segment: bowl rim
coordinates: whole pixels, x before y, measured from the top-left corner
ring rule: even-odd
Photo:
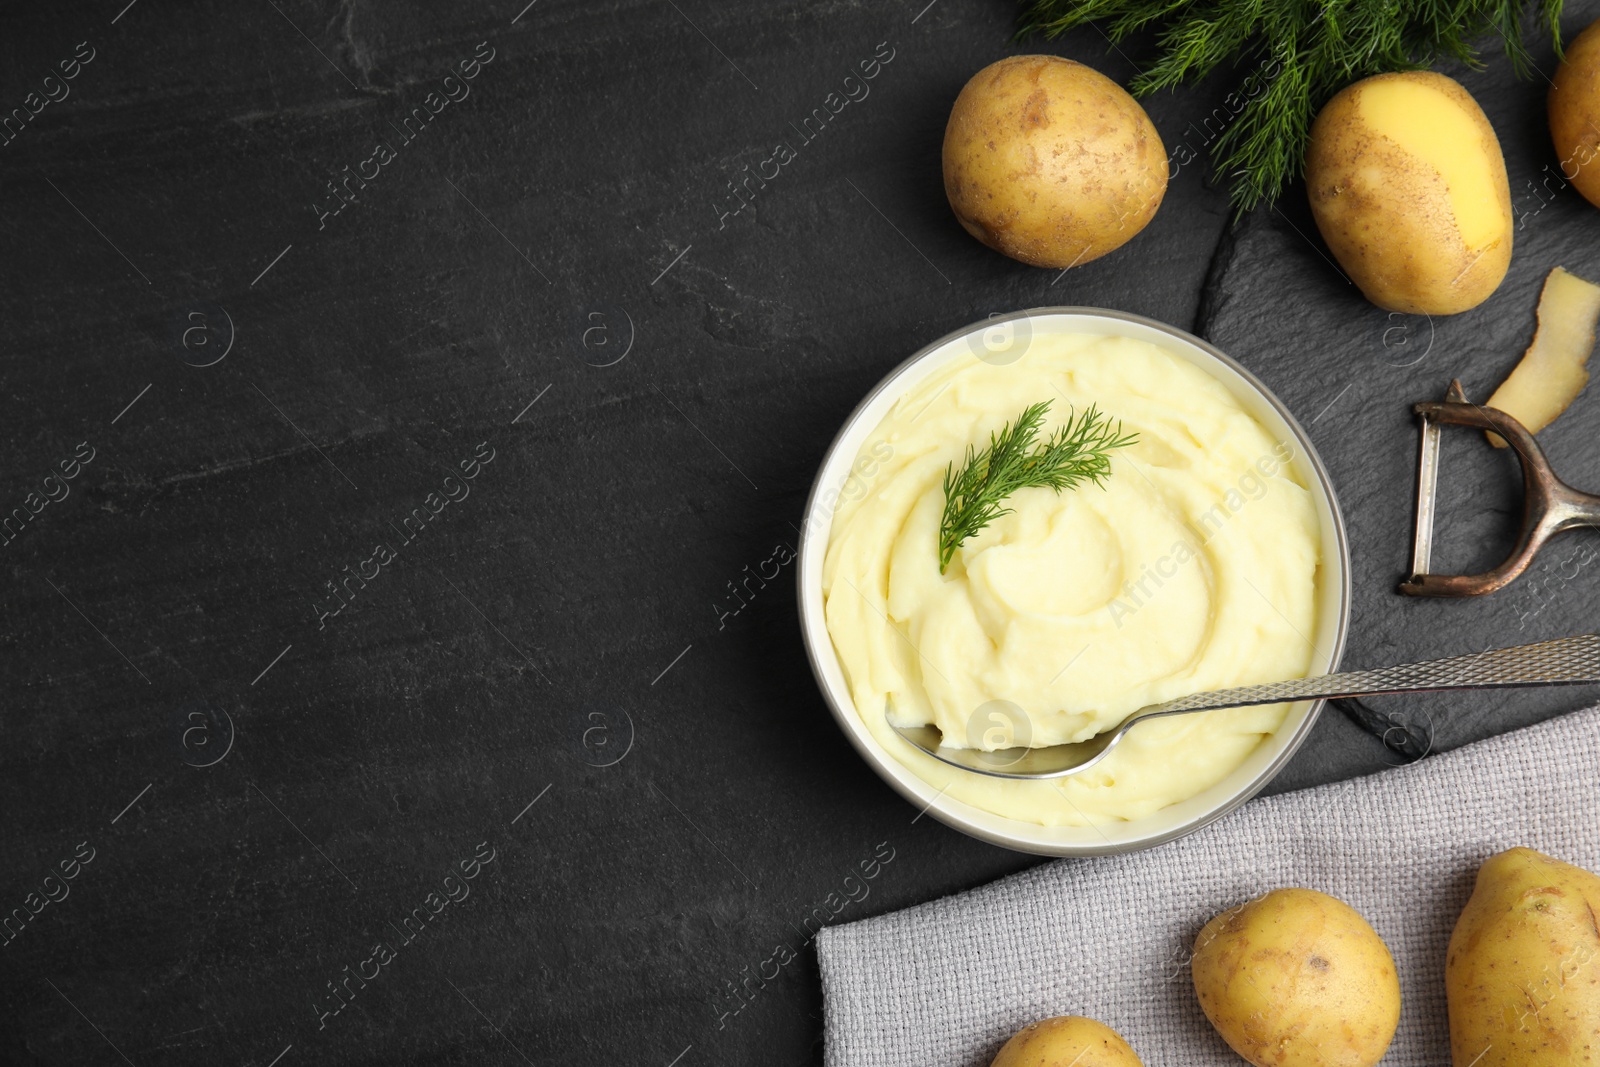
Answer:
[[[1146,327],[1199,350],[1239,376],[1278,414],[1292,434],[1329,510],[1340,574],[1337,587],[1324,593],[1339,598],[1328,670],[1337,671],[1346,644],[1352,601],[1349,545],[1345,521],[1328,471],[1308,433],[1281,399],[1246,367],[1204,339],[1165,322],[1135,313],[1090,306],[1041,306],[991,316],[947,333],[927,344],[887,372],[849,413],[825,450],[803,507],[796,567],[797,606],[802,640],[815,682],[834,719],[854,749],[881,779],[910,803],[961,833],[1007,849],[1041,856],[1070,857],[1121,854],[1159,846],[1195,832],[1230,813],[1255,796],[1279,774],[1310,735],[1327,701],[1315,700],[1280,752],[1246,785],[1217,806],[1163,832],[1119,842],[1077,844],[1041,842],[989,829],[944,806],[942,791],[928,801],[900,778],[900,770],[918,781],[926,781],[888,753],[880,754],[867,743],[868,731],[847,693],[843,702],[827,681],[813,631],[813,613],[822,611],[821,595],[814,607],[807,595],[807,580],[815,570],[818,581],[832,526],[831,514],[821,535],[813,531],[814,515],[824,489],[823,480],[841,447],[870,407],[907,371],[949,344],[1010,321],[1051,316],[1089,317]],[[827,634],[825,617],[820,620],[822,634]],[[1009,819],[1020,827],[1033,825]]]

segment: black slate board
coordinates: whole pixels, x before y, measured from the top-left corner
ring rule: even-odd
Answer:
[[[1346,518],[1353,563],[1353,612],[1344,665],[1354,668],[1423,659],[1591,631],[1596,627],[1595,593],[1600,587],[1600,534],[1581,529],[1552,541],[1526,576],[1498,594],[1470,599],[1405,598],[1395,587],[1410,569],[1419,435],[1412,403],[1442,399],[1451,379],[1460,377],[1469,399],[1484,402],[1516,363],[1532,338],[1539,290],[1553,266],[1600,281],[1600,214],[1563,181],[1544,123],[1546,83],[1541,76],[1519,82],[1502,62],[1480,72],[1445,67],[1480,101],[1503,142],[1516,220],[1512,268],[1496,293],[1477,309],[1455,316],[1415,316],[1385,312],[1370,305],[1330,259],[1299,188],[1276,211],[1256,211],[1227,239],[1199,318],[1199,331],[1262,376],[1300,418],[1329,468]],[[1492,450],[1478,432],[1446,428],[1433,570],[1442,573],[1479,573],[1508,556],[1521,521],[1521,468],[1508,452]],[[1437,752],[1592,703],[1598,691],[1585,687],[1383,698],[1366,704],[1396,746],[1407,733]],[[1600,410],[1591,387],[1539,437],[1557,474],[1578,488],[1600,491]],[[1548,46],[1534,57],[1542,71],[1553,71],[1555,61]]]

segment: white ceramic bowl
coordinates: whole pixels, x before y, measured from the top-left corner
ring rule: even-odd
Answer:
[[[877,740],[859,717],[825,623],[821,576],[836,501],[858,452],[895,402],[925,376],[957,360],[998,351],[1018,335],[1087,334],[1129,337],[1153,343],[1218,378],[1276,439],[1295,441],[1298,453],[1291,461],[1312,493],[1320,524],[1322,559],[1318,574],[1316,656],[1309,669],[1314,674],[1335,671],[1345,644],[1350,600],[1348,547],[1342,518],[1326,471],[1306,433],[1283,404],[1249,372],[1210,344],[1174,327],[1136,315],[1095,308],[1056,307],[1034,309],[991,318],[945,336],[915,354],[876,385],[846,421],[825,456],[806,505],[799,550],[798,599],[803,639],[822,693],[842,730],[869,765],[916,808],[971,836],[1018,851],[1055,856],[1109,855],[1154,846],[1188,834],[1233,810],[1264,787],[1309,735],[1323,701],[1294,704],[1280,729],[1260,745],[1236,770],[1207,791],[1145,818],[1090,827],[1049,827],[1004,817],[945,796],[901,762]]]

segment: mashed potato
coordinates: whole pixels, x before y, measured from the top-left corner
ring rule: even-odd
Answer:
[[[893,733],[884,715],[887,706],[899,725],[935,724],[949,745],[988,749],[1077,741],[1104,731],[1138,708],[1192,692],[1303,676],[1312,664],[1320,533],[1312,496],[1293,469],[1294,442],[1276,440],[1208,373],[1153,344],[1125,337],[1035,336],[1020,358],[1003,366],[966,357],[930,376],[899,400],[861,449],[852,478],[860,489],[840,495],[822,571],[826,622],[860,716],[886,749],[949,796],[1003,816],[1052,826],[1139,818],[1200,793],[1233,771],[1285,719],[1285,705],[1176,716],[1139,725],[1100,765],[1082,774],[1052,781],[1008,781],[953,768],[927,757]],[[1140,438],[1114,454],[1106,487],[1022,490],[1006,501],[1013,510],[964,543],[941,575],[937,549],[945,467],[1041,399],[1053,402],[1041,439],[1074,410],[1094,404]]]

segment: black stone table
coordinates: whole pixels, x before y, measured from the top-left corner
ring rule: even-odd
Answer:
[[[1366,305],[1326,259],[1298,190],[1238,225],[1199,162],[1179,168],[1154,224],[1121,252],[1063,275],[1005,261],[965,236],[944,205],[937,159],[948,104],[971,72],[1014,50],[1009,2],[714,4],[705,1],[422,4],[110,2],[14,6],[0,18],[0,266],[5,386],[0,407],[3,540],[0,892],[0,1062],[62,1064],[819,1063],[822,1052],[813,931],[969,887],[1039,862],[967,839],[907,807],[856,758],[823,709],[799,645],[790,562],[802,501],[826,443],[865,389],[925,341],[995,311],[1050,304],[1106,305],[1205,333],[1261,374],[1309,426],[1337,481],[1357,557],[1352,665],[1554,635],[1592,624],[1595,541],[1573,534],[1516,590],[1476,604],[1412,603],[1392,591],[1406,564],[1415,436],[1407,407],[1460,376],[1483,398],[1527,344],[1539,282],[1553,264],[1600,277],[1595,210],[1553,181],[1538,78],[1518,83],[1499,60],[1465,78],[1501,131],[1519,212],[1518,255],[1504,288],[1478,312],[1441,322],[1390,317]],[[1463,483],[1441,522],[1441,559],[1483,564],[1508,537],[1516,505],[1512,467],[1480,446],[1461,446],[1445,470]],[[1579,706],[1591,693],[1399,702],[1374,713],[1437,750]],[[1274,790],[1372,772],[1405,757],[1331,711]],[[1600,487],[1600,407],[1588,396],[1544,436],[1563,475]],[[1221,79],[1147,103],[1169,147],[1204,148],[1205,122],[1228,88]],[[1133,63],[1090,29],[1048,47],[1126,80]]]

